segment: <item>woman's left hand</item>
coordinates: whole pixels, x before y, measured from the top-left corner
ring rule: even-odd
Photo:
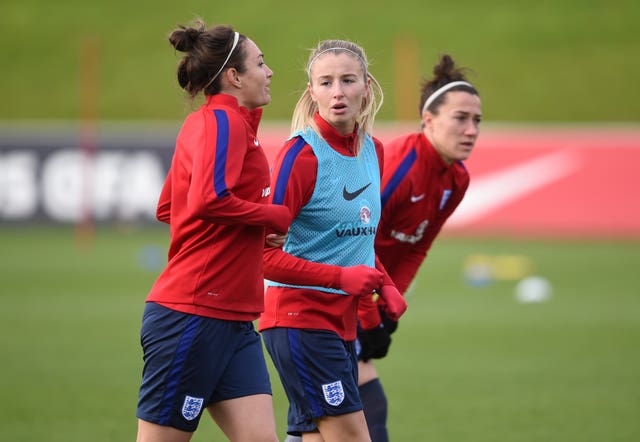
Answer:
[[[274,247],[282,247],[284,243],[286,238],[286,234],[279,234],[273,233],[271,234],[267,234],[265,238],[265,242],[267,246]]]

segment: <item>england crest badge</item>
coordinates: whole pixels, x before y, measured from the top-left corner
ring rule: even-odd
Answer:
[[[202,408],[203,402],[203,398],[193,397],[186,395],[183,405],[182,410],[182,414],[185,419],[189,421],[193,420],[199,415]]]
[[[329,404],[333,406],[337,406],[341,404],[345,397],[344,389],[340,380],[332,383],[322,385],[325,401]]]

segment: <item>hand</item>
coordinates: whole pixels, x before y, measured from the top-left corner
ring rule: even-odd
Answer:
[[[391,344],[391,336],[381,323],[380,325],[372,329],[358,329],[358,341],[360,345],[360,350],[359,359],[366,362],[370,359],[377,359],[385,357]]]
[[[280,234],[272,233],[266,235],[265,240],[266,245],[267,245],[271,247],[282,247],[284,244],[286,238],[286,234]]]
[[[385,313],[382,307],[380,307],[379,310],[380,318],[383,325],[385,329],[390,334],[392,334],[397,330],[398,326],[398,321],[395,321],[389,318]]]
[[[384,284],[381,288],[378,293],[384,301],[383,311],[392,321],[398,321],[407,309],[407,304],[403,296],[393,284]]]
[[[372,329],[381,325],[382,321],[382,311],[378,304],[374,299],[374,295],[377,300],[378,295],[371,294],[371,295],[359,297],[358,312],[359,326],[363,329]]]
[[[340,288],[348,294],[354,296],[363,296],[372,293],[374,289],[382,284],[383,278],[383,273],[374,268],[363,265],[356,265],[358,266],[345,267],[341,269],[340,280]]]

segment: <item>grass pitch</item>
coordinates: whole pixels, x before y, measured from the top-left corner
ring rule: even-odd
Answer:
[[[429,76],[440,53],[450,52],[457,62],[474,70],[469,78],[482,94],[485,121],[528,122],[637,122],[640,118],[640,88],[634,87],[640,74],[640,34],[637,30],[640,17],[640,2],[632,0],[588,1],[580,0],[496,0],[447,2],[416,0],[350,2],[327,0],[319,4],[288,0],[273,2],[246,0],[241,3],[203,0],[173,1],[168,0],[142,1],[112,0],[108,2],[25,0],[4,0],[0,5],[0,37],[2,68],[0,119],[81,119],[93,104],[101,120],[181,120],[189,109],[175,79],[178,59],[165,37],[179,23],[187,23],[197,15],[211,23],[229,23],[256,41],[265,55],[266,62],[275,73],[271,87],[272,103],[265,108],[265,120],[288,120],[307,79],[303,71],[310,49],[321,39],[351,39],[365,47],[373,73],[383,86],[386,98],[378,120],[394,121],[409,111],[409,121],[418,121],[419,80]],[[400,57],[399,46],[419,49],[415,57]],[[95,67],[97,74],[88,76],[87,97],[79,85]],[[92,66],[85,49],[95,54],[97,66]]]
[[[606,441],[638,441],[640,406],[640,300],[637,271],[640,266],[640,241],[558,241],[452,238],[438,239],[408,298],[410,309],[397,330],[389,357],[376,363],[390,402],[389,428],[392,441]],[[0,229],[1,329],[3,362],[0,366],[0,388],[4,399],[0,406],[0,441],[111,441],[134,440],[136,429],[135,408],[142,364],[138,335],[144,298],[162,265],[169,235],[165,228],[98,228],[92,239],[79,237],[69,228],[6,228]],[[489,255],[516,254],[528,257],[532,273],[546,277],[553,285],[553,295],[544,303],[521,304],[514,297],[515,280],[497,280],[479,287],[470,286],[462,276],[466,257],[480,253]],[[279,433],[284,440],[286,401],[275,373],[272,377]],[[193,441],[226,440],[206,416]]]

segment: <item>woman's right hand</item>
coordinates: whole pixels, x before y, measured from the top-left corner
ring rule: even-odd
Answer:
[[[281,247],[283,246],[286,239],[287,234],[282,234],[270,233],[272,234],[267,234],[265,238],[265,243],[267,246],[274,247]]]
[[[344,267],[342,268],[340,276],[340,288],[348,294],[354,296],[358,296],[371,295],[373,291],[382,285],[384,275],[382,272],[374,268],[363,265],[356,265],[358,266]]]

